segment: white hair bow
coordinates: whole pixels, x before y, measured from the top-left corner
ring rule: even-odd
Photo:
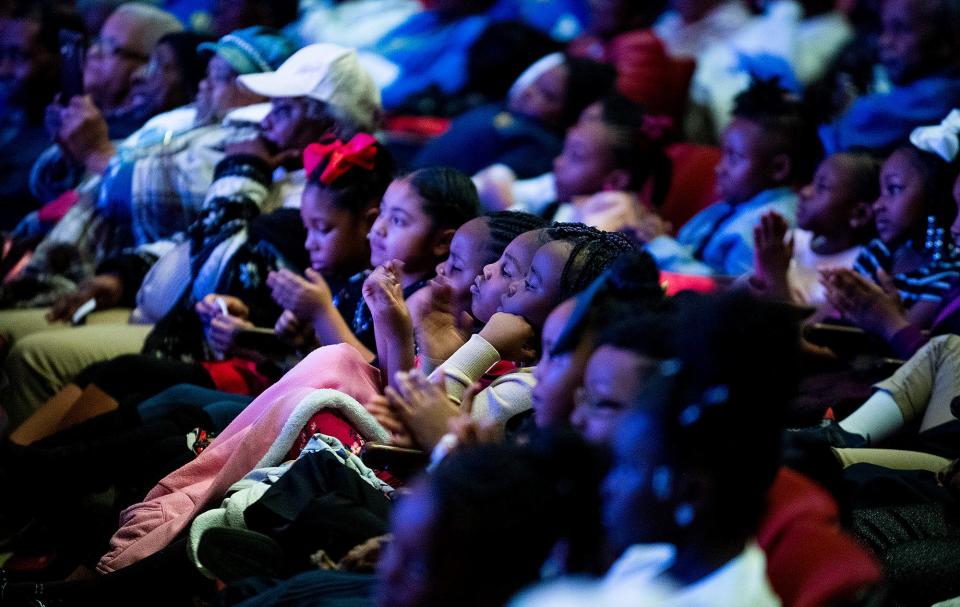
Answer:
[[[918,149],[936,154],[949,163],[955,159],[960,149],[960,109],[953,109],[939,125],[914,128],[910,136],[910,142]]]

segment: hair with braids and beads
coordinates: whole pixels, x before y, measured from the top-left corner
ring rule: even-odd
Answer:
[[[330,193],[336,206],[355,214],[360,214],[372,205],[377,205],[394,176],[396,167],[390,151],[379,143],[375,143],[376,154],[373,168],[368,170],[360,166],[353,166],[329,184],[322,183],[320,179],[334,155],[327,156],[320,161],[307,176],[306,186],[319,188]]]
[[[495,262],[502,254],[505,249],[513,239],[524,233],[537,230],[541,230],[548,225],[547,221],[538,216],[529,213],[517,211],[497,211],[483,215],[490,233],[490,237],[487,241],[484,265]]]
[[[666,462],[674,478],[696,470],[708,475],[717,485],[709,499],[709,512],[702,524],[736,539],[753,534],[766,506],[766,495],[780,465],[781,433],[789,401],[795,393],[800,358],[799,315],[790,306],[759,300],[741,292],[707,296],[691,294],[675,302],[675,311],[664,320],[675,329],[668,334],[668,356],[646,383],[635,405],[640,414],[657,419]]]
[[[575,349],[583,335],[595,332],[602,332],[604,327],[614,324],[622,328],[653,310],[661,310],[667,301],[660,285],[659,272],[653,259],[648,253],[641,251],[621,253],[594,282],[576,296],[576,305],[565,326],[555,341],[551,354],[561,354]],[[599,345],[600,333],[594,336],[594,343]],[[630,330],[629,335],[635,335],[636,331]]]
[[[778,76],[766,80],[754,78],[750,86],[735,97],[732,116],[758,124],[777,149],[777,153],[786,154],[790,161],[791,174],[789,181],[796,184],[805,184],[809,182],[823,154],[823,149],[816,129],[808,118],[805,108],[799,98],[780,85]]]
[[[616,232],[605,232],[596,230],[597,234],[593,234],[579,238],[574,238],[574,245],[561,274],[560,283],[560,301],[566,299],[584,290],[605,271],[609,268],[620,255],[637,251],[636,245],[623,234]]]
[[[601,108],[600,119],[610,134],[612,145],[611,150],[616,166],[628,171],[630,176],[629,190],[642,190],[649,181],[651,186],[651,202],[656,207],[663,203],[668,193],[672,176],[672,162],[666,153],[665,147],[668,142],[669,127],[652,129],[651,124],[666,118],[646,113],[639,105],[618,93],[613,93],[599,100]]]

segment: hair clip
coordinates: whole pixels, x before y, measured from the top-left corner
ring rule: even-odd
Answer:
[[[950,163],[956,158],[960,147],[960,139],[958,135],[960,131],[960,110],[953,109],[939,125],[928,126],[915,128],[910,135],[910,141],[917,149],[937,155],[946,162]]]
[[[377,140],[367,133],[358,133],[347,144],[338,139],[309,144],[304,151],[304,167],[308,176],[313,173],[322,162],[327,161],[326,166],[318,179],[321,184],[329,186],[353,167],[359,167],[368,171],[374,169],[377,150]]]

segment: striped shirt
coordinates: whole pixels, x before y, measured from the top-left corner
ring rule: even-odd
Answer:
[[[921,266],[908,272],[893,274],[891,270],[893,263],[893,255],[880,239],[874,239],[863,250],[854,264],[854,270],[878,283],[877,272],[882,269],[893,277],[893,281],[904,304],[908,307],[919,301],[940,302],[960,281],[960,252],[952,246],[939,261],[931,259]]]

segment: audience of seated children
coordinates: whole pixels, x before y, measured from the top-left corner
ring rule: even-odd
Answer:
[[[824,306],[826,302],[825,290],[819,282],[820,271],[836,268],[852,268],[861,248],[873,233],[873,204],[879,193],[879,162],[866,154],[838,153],[823,160],[814,175],[813,181],[800,190],[797,211],[797,228],[789,230],[786,220],[774,212],[764,215],[754,229],[755,269],[749,279],[751,288],[765,297],[811,306]]]
[[[468,177],[456,170],[447,168],[427,168],[394,180],[384,193],[379,212],[368,235],[370,243],[370,265],[375,268],[390,263],[405,300],[426,285],[433,276],[436,268],[449,255],[452,238],[459,227],[477,215],[478,205],[476,189]],[[305,279],[291,272],[282,270],[267,277],[276,301],[300,321],[312,324],[320,345],[347,343],[357,348],[367,360],[373,360],[376,354],[373,316],[357,291],[362,290],[364,275],[354,276],[350,281],[356,308],[351,318],[345,318],[336,308],[330,288],[319,273],[309,271]]]
[[[877,91],[852,100],[846,109],[834,122],[820,127],[820,135],[827,153],[864,147],[885,154],[901,143],[915,127],[935,123],[960,104],[960,76],[958,72],[956,47],[958,26],[960,22],[960,7],[951,0],[928,2],[917,0],[884,0],[880,6],[882,28],[878,41],[877,63],[882,67],[888,83],[886,87],[877,86]]]
[[[753,268],[753,228],[765,213],[776,210],[792,226],[795,220],[797,197],[793,189],[809,179],[818,159],[819,146],[805,121],[799,103],[774,81],[756,83],[737,97],[733,121],[724,133],[721,158],[716,170],[719,201],[697,214],[680,229],[675,239],[668,235],[668,227],[655,216],[644,228],[648,249],[662,270],[682,273],[730,276],[740,276]]]
[[[614,74],[611,67],[589,60],[570,58],[558,53],[542,58],[525,71],[511,88],[506,103],[494,103],[471,110],[455,118],[447,132],[426,145],[413,160],[412,167],[420,167],[443,164],[471,174],[494,164],[501,164],[509,168],[521,180],[539,175],[551,169],[550,160],[561,151],[561,136],[577,119],[582,111],[612,85]]]
[[[780,424],[796,371],[781,362],[799,360],[797,323],[788,321],[789,312],[736,296],[729,298],[695,298],[680,305],[674,326],[697,327],[697,332],[675,331],[666,350],[670,358],[641,357],[633,362],[647,366],[650,377],[630,399],[635,405],[615,434],[613,464],[604,481],[602,509],[606,540],[617,558],[601,582],[565,581],[520,595],[511,605],[640,604],[780,605],[766,578],[765,557],[753,538],[766,505],[766,495],[779,465]]]
[[[906,145],[895,150],[883,164],[880,179],[880,195],[874,204],[875,226],[878,237],[869,243],[857,259],[852,270],[837,269],[824,272],[822,278],[828,301],[845,320],[877,336],[898,349],[897,344],[911,335],[910,327],[930,328],[951,299],[958,279],[958,256],[949,234],[957,214],[957,204],[951,196],[957,176],[956,163],[926,149],[921,141],[920,146]]]
[[[166,2],[163,10],[145,4],[13,0],[0,6],[0,227],[17,227],[0,246],[0,483],[0,605],[320,605],[439,606],[800,605],[789,587],[841,585],[861,603],[931,604],[960,595],[952,564],[958,562],[960,294],[960,93],[955,52],[960,16],[957,0],[874,0],[879,10],[842,0],[779,0],[759,6],[738,0],[346,0],[342,2]],[[883,563],[886,587],[875,586],[877,566],[864,582],[841,556],[815,575],[766,540],[770,512],[796,526],[811,515],[840,538],[847,529]],[[716,159],[717,199],[682,226],[667,223],[673,200],[700,176],[700,157]],[[92,38],[81,72],[86,93],[62,99],[59,29],[72,25]],[[811,342],[828,332],[867,333],[856,361],[800,340],[801,319]],[[784,463],[823,485],[787,499],[770,488]],[[306,45],[276,30],[300,14]],[[722,130],[720,149],[691,144],[690,135],[716,139],[711,123]],[[416,144],[395,136],[414,124]],[[803,549],[828,563],[820,543]]]

